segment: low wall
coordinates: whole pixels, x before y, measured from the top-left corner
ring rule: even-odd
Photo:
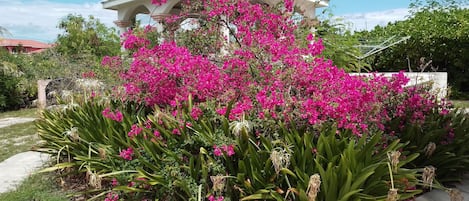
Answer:
[[[412,86],[425,83],[432,83],[432,87],[431,92],[435,94],[440,98],[445,98],[447,95],[448,86],[447,81],[447,72],[404,72],[404,75],[410,79],[407,85],[405,86]],[[382,75],[386,77],[390,77],[394,74],[396,74],[399,72],[385,72],[383,73],[375,73],[375,74]],[[373,75],[373,73],[350,73],[350,75],[361,75],[368,76]]]
[[[410,79],[410,80],[406,86],[412,86],[425,83],[432,83],[432,87],[431,92],[435,94],[440,98],[444,98],[447,97],[447,92],[448,88],[447,83],[447,72],[422,72],[424,73],[416,72],[405,72],[404,75]],[[46,87],[52,80],[38,80],[38,106],[41,110],[47,106],[47,100]],[[386,77],[390,77],[394,74],[397,74],[397,72],[385,72],[383,73],[374,73],[375,74],[382,75]],[[364,76],[370,76],[374,74],[372,73],[350,73],[350,75],[359,76],[357,75]],[[101,86],[101,82],[93,81],[92,80],[91,85]],[[83,80],[79,80],[79,84],[83,82]]]
[[[40,109],[44,109],[47,105],[47,98],[46,89],[47,85],[52,81],[50,80],[39,80],[37,81],[38,87],[38,94],[37,107]]]
[[[59,98],[63,101],[68,101],[73,100],[73,94],[88,93],[89,96],[93,92],[101,92],[104,90],[105,86],[101,81],[92,79],[84,79],[62,78],[51,80],[37,80],[38,88],[38,94],[37,105],[39,109],[44,109],[49,106],[56,105],[57,103],[57,98]]]

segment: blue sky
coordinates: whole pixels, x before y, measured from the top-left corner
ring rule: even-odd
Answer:
[[[7,28],[13,34],[7,37],[14,38],[38,40],[44,42],[54,42],[56,36],[61,32],[56,27],[61,18],[70,13],[75,14],[80,14],[84,16],[92,15],[100,19],[100,21],[109,26],[114,26],[113,22],[117,17],[117,12],[102,9],[100,0],[0,0],[0,26]],[[408,12],[408,5],[411,0],[330,0],[330,9],[334,15],[347,20],[350,29],[355,30],[370,29],[377,25],[384,25],[391,21],[401,20],[404,19]]]
[[[330,6],[334,14],[341,15],[355,13],[362,13],[369,12],[384,11],[403,8],[408,8],[411,1],[409,0],[330,0]]]
[[[330,0],[330,6],[333,10],[335,14],[347,14],[361,12],[386,11],[387,10],[401,8],[407,8],[411,0]],[[46,0],[50,2],[65,3],[77,4],[88,3],[97,3],[102,2],[99,0]],[[34,0],[22,0],[25,2],[29,2]]]

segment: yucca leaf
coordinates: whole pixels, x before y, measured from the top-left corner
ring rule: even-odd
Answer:
[[[142,189],[133,187],[125,186],[116,186],[118,187],[114,187],[113,190],[116,191],[131,192],[152,192],[144,189]]]
[[[241,201],[250,200],[261,200],[272,199],[272,198],[269,194],[265,193],[264,194],[260,193],[258,193],[242,198]]]
[[[348,201],[350,198],[351,197],[356,194],[362,191],[362,189],[358,189],[358,190],[349,191],[349,192],[342,196],[339,200],[340,201]]]
[[[41,170],[36,172],[37,173],[39,173],[50,172],[67,168],[76,167],[80,165],[82,163],[76,162],[63,162],[65,163],[60,163],[55,165],[51,167],[45,168]]]
[[[294,177],[292,178],[296,178],[296,174],[294,173],[290,170],[286,168],[282,168],[281,170],[280,168],[280,173],[285,174],[292,176]]]
[[[349,170],[348,169],[346,175],[347,177],[345,181],[341,186],[340,190],[339,191],[339,198],[341,198],[345,196],[348,192],[350,192],[351,189],[352,177],[353,179],[352,172]]]
[[[115,171],[108,173],[104,174],[100,174],[101,177],[107,177],[117,175],[128,173],[138,173],[138,171],[134,170],[123,170],[119,171]]]
[[[362,173],[354,179],[354,180],[350,188],[351,190],[360,188],[368,178],[369,177],[373,174],[374,174],[374,170],[365,170],[367,171],[362,171]],[[371,167],[370,169],[372,169]]]

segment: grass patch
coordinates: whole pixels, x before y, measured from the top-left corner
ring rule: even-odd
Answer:
[[[0,149],[0,162],[18,153],[24,152],[30,150],[33,146],[37,145],[39,139],[37,135],[37,130],[33,122],[29,122],[25,123],[22,123],[0,128],[0,144],[2,145]],[[15,117],[30,118],[38,118],[38,110],[35,108],[31,108],[29,109],[23,109],[19,110],[0,113],[0,119],[7,118]]]
[[[27,109],[24,109],[13,111],[4,112],[0,113],[0,119],[4,118],[13,117],[20,117],[33,118],[37,118],[38,116],[38,109],[36,108],[31,108]]]
[[[38,144],[39,138],[37,134],[37,130],[33,122],[29,122],[27,123],[16,124],[6,127],[0,128],[0,144],[2,144],[0,151],[0,162],[18,153],[19,153],[31,150],[31,148]]]
[[[455,107],[469,108],[469,100],[452,100],[451,102],[453,103]]]
[[[16,190],[11,191],[0,194],[0,201],[7,201],[67,201],[71,199],[66,196],[67,192],[62,191],[60,187],[57,184],[55,179],[56,177],[54,173],[42,173],[40,174],[35,174],[30,176],[17,186]],[[0,144],[2,145],[0,149],[0,162],[16,154],[30,150],[35,146],[39,144],[39,139],[34,122],[14,124],[6,127],[0,128]],[[14,117],[31,118],[35,118],[39,117],[37,108],[25,109],[0,113],[0,119]]]
[[[18,186],[16,190],[0,194],[0,200],[5,201],[58,201],[67,201],[71,199],[66,197],[66,192],[61,191],[60,188],[54,180],[55,176],[51,173],[42,173],[40,174],[35,174],[31,176],[25,180]]]

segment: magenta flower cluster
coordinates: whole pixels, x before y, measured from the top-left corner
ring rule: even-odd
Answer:
[[[125,160],[128,160],[129,161],[133,159],[132,157],[134,152],[134,151],[130,146],[129,148],[121,150],[119,156]]]
[[[151,3],[157,5],[162,5],[166,3],[168,1],[166,0],[152,0]]]
[[[142,132],[143,130],[143,128],[136,124],[135,124],[131,126],[131,130],[128,132],[128,136],[131,138],[135,137],[136,136]]]
[[[208,198],[209,201],[224,201],[224,197],[222,196],[214,197],[216,196],[210,195]]]
[[[111,119],[118,122],[122,122],[123,118],[123,115],[119,110],[113,111],[112,112],[110,108],[106,108],[106,109],[102,111],[102,115],[107,118]]]
[[[222,156],[224,152],[229,157],[235,154],[234,147],[234,145],[232,144],[230,145],[223,145],[221,146],[213,145],[213,152],[215,156]]]
[[[109,192],[106,196],[107,197],[103,200],[106,201],[118,201],[119,199],[119,195],[117,193],[113,192]]]

